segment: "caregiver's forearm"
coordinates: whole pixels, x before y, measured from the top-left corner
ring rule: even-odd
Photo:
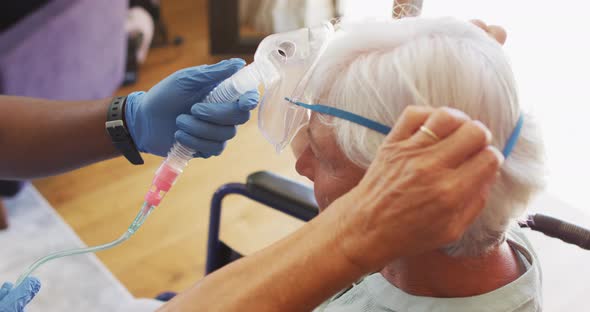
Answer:
[[[24,97],[6,96],[0,96],[0,179],[24,179],[51,175],[60,173],[119,155],[105,130],[105,124],[108,107],[111,99],[106,99],[90,101],[54,101]]]
[[[228,265],[206,277],[196,285],[177,296],[160,311],[305,311],[309,311],[338,291],[349,285],[366,273],[357,266],[349,261],[340,248],[340,240],[345,239],[349,236],[342,234],[347,231],[336,212],[340,208],[345,209],[349,207],[339,207],[339,202],[335,203],[326,211],[293,234],[265,249]]]

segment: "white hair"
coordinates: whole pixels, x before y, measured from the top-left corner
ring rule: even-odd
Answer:
[[[400,20],[366,22],[355,24],[342,24],[335,37],[320,60],[310,84],[315,102],[332,106],[393,126],[406,106],[417,105],[434,107],[447,106],[456,108],[485,124],[493,134],[493,145],[502,150],[522,113],[524,117],[524,124],[514,150],[504,163],[486,206],[482,213],[459,240],[445,249],[450,255],[475,255],[484,253],[504,240],[504,234],[512,219],[523,213],[531,195],[542,187],[544,178],[542,144],[537,126],[532,116],[521,111],[518,100],[515,80],[508,61],[500,45],[483,31],[470,23],[450,18],[407,18]],[[333,126],[337,142],[343,153],[352,161],[365,169],[369,166],[385,136],[374,131],[342,119],[322,119]]]

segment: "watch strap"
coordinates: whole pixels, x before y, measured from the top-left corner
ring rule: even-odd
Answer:
[[[126,101],[126,95],[121,97],[115,97],[109,106],[107,116],[107,120],[105,124],[106,130],[110,136],[113,144],[123,155],[130,162],[135,165],[143,164],[144,162],[126,126],[124,119],[124,112]]]

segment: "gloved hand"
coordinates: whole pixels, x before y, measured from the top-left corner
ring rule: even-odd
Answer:
[[[183,69],[169,76],[154,86],[147,92],[135,92],[128,95],[125,111],[125,119],[132,138],[140,151],[165,157],[172,146],[175,139],[196,151],[195,157],[207,158],[214,155],[219,155],[225,147],[225,142],[236,135],[236,125],[245,123],[250,117],[250,110],[256,107],[258,100],[258,94],[256,90],[245,93],[239,100],[233,103],[200,103],[218,83],[228,78],[244,66],[245,62],[240,59],[231,59],[222,61],[213,65],[205,65]]]
[[[28,277],[17,287],[13,289],[13,284],[8,282],[4,283],[0,289],[0,312],[20,312],[24,311],[24,307],[30,302],[40,289],[41,285],[39,280],[33,277]]]

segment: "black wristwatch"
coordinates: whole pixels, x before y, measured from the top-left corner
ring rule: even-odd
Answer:
[[[126,126],[124,118],[124,112],[127,96],[123,96],[121,97],[115,97],[110,104],[107,115],[107,120],[105,124],[106,130],[112,140],[113,145],[126,157],[128,161],[135,165],[143,164],[144,162]]]

